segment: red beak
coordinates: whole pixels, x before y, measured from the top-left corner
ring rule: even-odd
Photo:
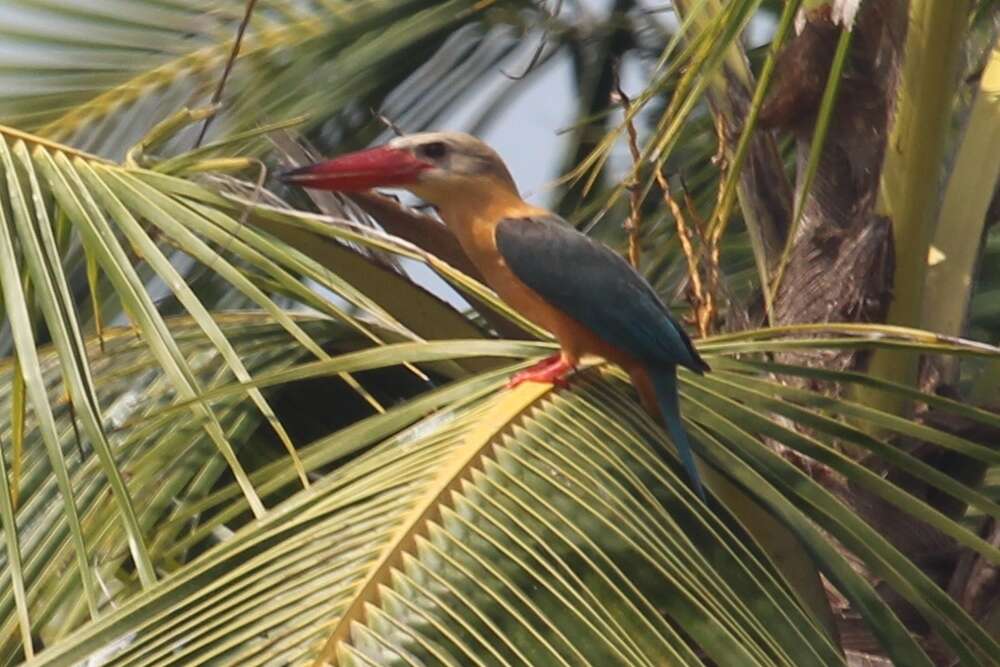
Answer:
[[[356,152],[282,173],[278,176],[282,182],[308,188],[341,192],[358,192],[377,187],[392,187],[409,185],[415,182],[419,173],[434,166],[416,158],[409,151],[383,146]]]

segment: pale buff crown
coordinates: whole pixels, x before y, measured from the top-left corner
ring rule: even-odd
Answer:
[[[455,188],[474,187],[483,183],[506,190],[517,197],[517,187],[502,159],[496,151],[484,142],[469,134],[458,132],[428,132],[401,136],[389,142],[389,147],[406,150],[422,161],[433,164],[433,168],[420,173],[419,182],[410,188],[414,193],[434,203],[440,203],[439,199],[455,193]]]

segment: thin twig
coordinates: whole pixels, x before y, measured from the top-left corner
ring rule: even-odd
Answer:
[[[373,108],[369,110],[375,118],[389,129],[398,137],[404,136],[405,132],[392,120],[385,115]]]
[[[67,405],[71,424],[81,463],[85,462],[87,457],[86,453],[77,423],[77,418],[74,403],[68,393],[64,393],[63,397]]]
[[[727,137],[726,133],[725,122],[721,115],[714,116],[714,127],[716,132],[717,142],[717,150],[711,159],[711,163],[721,168],[726,162],[726,157]]]
[[[689,215],[694,221],[693,227],[697,231],[699,239],[702,245],[701,252],[698,258],[700,267],[701,258],[706,257],[705,262],[707,264],[705,280],[703,287],[702,300],[698,314],[698,322],[699,330],[703,336],[708,334],[712,329],[716,316],[721,273],[719,267],[720,252],[719,247],[719,236],[710,234],[706,237],[705,231],[708,225],[706,220],[698,213],[697,208],[684,179],[682,175],[680,180],[684,198],[685,207]]]
[[[224,88],[240,50],[243,38],[256,4],[258,0],[247,0],[247,3],[243,19],[238,29],[236,37],[221,78],[210,103],[214,106],[219,104]],[[214,115],[205,119],[198,137],[193,148],[198,148],[201,144],[214,117]]]
[[[707,279],[705,310],[704,319],[709,330],[715,320],[721,280],[720,259],[721,238],[725,229],[724,224],[710,229],[709,221],[699,220],[699,229],[705,229],[708,234],[701,238],[706,251]],[[724,204],[726,173],[730,162],[726,156],[727,137],[725,122],[722,116],[717,116],[714,123],[717,141],[717,151],[711,162],[719,168],[719,185],[716,201],[716,211]],[[682,185],[688,210],[695,214],[696,209],[682,178]]]
[[[262,196],[264,183],[266,182],[268,171],[266,166],[261,160],[254,159],[250,161],[259,167],[258,176],[250,200],[252,204],[245,205],[237,226],[231,231],[227,239],[219,246],[211,260],[189,278],[188,282],[191,284],[214,271],[216,261],[221,258],[222,254],[228,252],[231,241],[239,239],[239,232],[246,224],[255,206]]]
[[[628,235],[628,252],[629,260],[633,267],[638,269],[640,262],[640,222],[642,198],[642,192],[638,182],[637,174],[641,160],[641,153],[638,147],[638,137],[631,114],[631,100],[621,87],[619,74],[620,66],[620,60],[612,66],[613,86],[611,101],[621,105],[624,113],[628,138],[628,144],[633,163],[633,170],[629,177],[626,186],[629,193],[629,217],[624,227]]]
[[[691,285],[691,300],[696,322],[701,336],[708,335],[708,323],[703,316],[704,288],[699,267],[699,261],[692,242],[693,235],[683,210],[672,195],[668,180],[662,170],[658,168],[653,173],[663,193],[663,197],[671,211],[677,227],[679,240],[688,265],[688,272]]]
[[[229,237],[206,268],[206,272],[214,269],[214,261],[221,256],[222,252],[227,252],[230,244],[234,239],[238,239],[239,231],[245,227],[253,210],[253,208],[260,199],[267,179],[268,171],[266,164],[260,160],[254,159],[251,161],[259,167],[258,175],[250,201],[254,203],[245,206],[237,225],[232,231]]]
[[[549,37],[549,30],[547,27],[543,32],[542,39],[525,69],[520,75],[514,75],[510,74],[501,68],[500,71],[505,77],[515,81],[524,79],[535,67],[539,61],[543,53]],[[561,12],[563,0],[556,0],[555,6],[551,12],[546,11],[550,21],[558,16]]]

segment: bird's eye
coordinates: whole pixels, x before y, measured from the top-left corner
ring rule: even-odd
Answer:
[[[434,160],[444,157],[447,151],[446,145],[442,142],[431,142],[420,147],[420,153],[425,157]]]

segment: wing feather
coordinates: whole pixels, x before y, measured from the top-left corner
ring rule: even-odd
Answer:
[[[686,333],[644,278],[615,251],[572,228],[556,217],[506,218],[497,225],[495,234],[498,250],[513,273],[549,303],[584,325],[605,341],[626,351],[644,363],[653,365],[680,364],[700,373],[708,369],[708,365],[701,359]]]

